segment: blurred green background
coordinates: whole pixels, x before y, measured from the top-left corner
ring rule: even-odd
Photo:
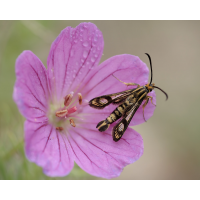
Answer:
[[[142,136],[144,140],[144,154],[138,161],[126,167],[117,179],[200,179],[200,122],[199,118],[200,108],[200,92],[199,85],[200,69],[199,65],[200,59],[200,21],[89,21],[96,24],[103,34],[105,43],[104,48],[104,54],[102,57],[101,62],[112,56],[119,54],[129,54],[138,55],[149,67],[149,62],[147,56],[143,53],[150,53],[153,65],[153,82],[167,92],[170,100],[166,101],[163,93],[155,89],[157,96],[157,106],[153,117],[146,123],[134,127]],[[36,54],[46,66],[46,62],[51,44],[62,30],[68,26],[76,27],[81,21],[0,21],[0,179],[98,179],[83,171],[76,164],[72,171],[68,176],[61,178],[52,178],[44,175],[41,168],[27,160],[24,153],[24,144],[23,137],[24,133],[23,126],[24,119],[20,114],[12,98],[13,87],[15,82],[15,61],[19,54],[24,50],[30,50]]]

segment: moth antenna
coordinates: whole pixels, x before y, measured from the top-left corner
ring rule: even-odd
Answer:
[[[149,84],[153,83],[152,82],[153,77],[152,64],[150,55],[148,53],[144,53],[148,56],[150,62],[151,76],[150,83]]]
[[[163,92],[166,96],[166,101],[168,98],[168,94],[160,88],[156,86],[153,87],[156,88]]]

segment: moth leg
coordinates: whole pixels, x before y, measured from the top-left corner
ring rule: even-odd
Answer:
[[[146,121],[144,115],[144,109],[146,106],[149,100],[148,96],[144,99],[146,100],[142,107],[143,107],[143,117],[146,123]]]
[[[137,87],[140,87],[140,85],[136,83],[127,83],[122,81],[117,78],[112,74],[117,80],[128,86],[135,85],[137,85]]]
[[[151,99],[151,103],[155,106],[157,106],[152,102],[153,98],[154,97],[148,96],[146,97],[149,99]]]
[[[151,99],[151,103],[155,106],[157,106],[152,102],[153,98],[154,97],[149,96],[145,96],[147,97],[143,100],[146,100],[142,107],[143,107],[143,117],[146,122],[144,115],[144,109],[148,103],[149,101],[149,99]]]

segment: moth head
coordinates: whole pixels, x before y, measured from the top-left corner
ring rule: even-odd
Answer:
[[[144,86],[147,88],[148,92],[151,92],[154,88],[155,83],[154,85],[154,83],[151,84],[149,83]]]

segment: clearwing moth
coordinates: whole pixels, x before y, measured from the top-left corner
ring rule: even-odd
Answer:
[[[115,77],[118,80],[124,84],[128,86],[138,85],[137,86],[137,88],[124,91],[112,94],[105,95],[94,98],[93,99],[89,101],[89,105],[93,108],[98,109],[102,109],[112,103],[113,104],[120,104],[106,119],[98,123],[96,127],[100,132],[102,132],[108,129],[110,125],[111,124],[121,118],[123,118],[113,127],[112,134],[113,140],[116,142],[120,140],[127,128],[129,124],[137,110],[139,108],[143,101],[145,101],[145,102],[142,107],[143,107],[143,117],[146,122],[144,115],[144,109],[148,103],[150,98],[152,104],[154,105],[152,101],[152,97],[147,95],[155,88],[156,88],[162,91],[166,96],[167,101],[168,97],[167,93],[162,90],[162,89],[158,87],[153,83],[152,82],[153,73],[152,72],[152,67],[151,58],[149,54],[145,53],[148,57],[150,62],[151,76],[150,83],[149,83],[144,86],[140,86],[139,84],[135,83],[127,83],[120,80]]]

